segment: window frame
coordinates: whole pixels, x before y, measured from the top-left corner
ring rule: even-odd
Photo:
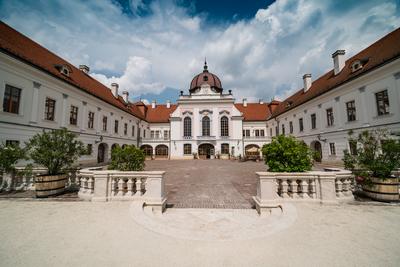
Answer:
[[[95,113],[91,111],[89,111],[88,114],[88,126],[87,124],[88,129],[94,129],[94,121]]]
[[[299,132],[303,132],[304,130],[304,123],[303,118],[299,118]]]
[[[351,100],[351,101],[346,102],[346,106],[347,120],[348,122],[355,121],[356,121],[356,109],[355,100]]]
[[[327,126],[329,127],[334,125],[334,118],[333,109],[332,107],[327,109],[326,110]]]
[[[9,84],[5,84],[5,88],[3,96],[3,112],[15,114],[19,115],[20,114],[21,100],[22,93],[22,89],[11,85]],[[14,93],[18,91],[17,97],[17,101],[13,101]],[[9,90],[9,93],[7,93],[7,90]],[[8,95],[8,98],[5,97]]]
[[[221,146],[221,155],[229,155],[229,144],[227,143],[222,143]]]
[[[78,124],[78,117],[79,107],[74,105],[71,105],[70,108],[70,125],[72,125],[77,126]]]
[[[227,116],[222,116],[220,119],[220,136],[223,137],[229,137],[229,120]]]
[[[55,99],[48,97],[46,97],[45,102],[44,119],[48,121],[55,121],[55,117],[56,101]],[[53,105],[49,105],[50,101],[52,104]]]
[[[330,155],[332,156],[336,156],[336,150],[335,143],[333,142],[331,143],[329,143],[329,147]]]
[[[314,113],[310,115],[311,123],[311,129],[313,130],[317,128],[316,125],[316,113]]]
[[[192,118],[187,116],[186,116],[183,121],[183,136],[186,137],[192,137]]]
[[[105,132],[107,132],[108,122],[108,117],[103,115],[102,124],[102,130]]]
[[[118,134],[119,130],[119,120],[114,120],[114,134]]]
[[[128,133],[128,123],[124,123],[124,135],[126,136]]]
[[[289,133],[292,134],[293,134],[293,121],[289,121]]]
[[[183,151],[184,155],[192,155],[192,144],[183,144]],[[189,147],[189,153],[185,153],[187,152],[187,147]]]
[[[375,93],[376,104],[377,110],[377,115],[380,116],[389,114],[390,112],[389,107],[390,109],[390,105],[388,91],[387,89],[380,91]],[[382,107],[381,105],[382,103]],[[383,108],[383,112],[382,110]]]
[[[208,116],[204,116],[202,119],[202,136],[209,136],[207,137],[211,136],[211,125],[210,118]]]

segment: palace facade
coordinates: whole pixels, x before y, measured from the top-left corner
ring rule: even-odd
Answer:
[[[364,129],[386,128],[393,134],[400,134],[400,29],[394,31],[346,61],[344,51],[339,50],[333,54],[334,68],[313,82],[310,74],[303,75],[304,88],[283,101],[248,103],[246,99],[237,104],[231,90],[225,90],[220,79],[209,71],[206,62],[201,73],[193,78],[187,91],[182,91],[175,103],[159,104],[153,101],[150,106],[140,102],[131,102],[127,91],[120,92],[118,84],[111,84],[109,88],[90,76],[89,68],[84,65],[74,66],[2,22],[0,28],[0,129],[0,142],[22,144],[35,134],[43,130],[64,127],[77,134],[88,147],[89,153],[79,160],[83,163],[101,163],[109,160],[112,147],[132,144],[142,148],[148,157],[169,159],[216,158],[227,158],[259,155],[261,146],[270,142],[272,137],[281,134],[290,134],[303,140],[314,149],[320,152],[323,161],[340,161],[345,148],[353,149],[355,145],[347,142],[347,130],[360,131]]]

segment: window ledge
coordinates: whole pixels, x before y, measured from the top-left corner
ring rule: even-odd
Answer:
[[[354,124],[360,121],[358,120],[354,120],[352,121],[346,121],[345,124]]]
[[[53,120],[42,119],[42,122],[54,124],[57,124],[57,121]]]
[[[387,113],[389,114],[378,115],[372,118],[375,119],[379,119],[392,117],[394,114],[392,113]]]
[[[18,114],[9,112],[1,111],[0,114],[2,114],[14,117],[23,117],[23,114],[19,114],[18,112]]]

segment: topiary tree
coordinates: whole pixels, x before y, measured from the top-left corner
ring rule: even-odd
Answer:
[[[123,147],[117,146],[112,150],[111,158],[111,162],[109,166],[109,169],[124,171],[142,171],[145,166],[145,154],[141,149],[137,148],[133,145],[128,145]]]
[[[30,156],[36,164],[46,167],[49,175],[54,175],[61,174],[66,169],[71,168],[72,164],[81,156],[85,154],[86,150],[82,142],[76,139],[76,135],[65,128],[58,129],[49,131],[45,131],[32,137],[26,145]]]
[[[262,151],[265,161],[269,168],[268,170],[272,172],[302,172],[311,170],[312,166],[312,160],[313,154],[309,147],[303,142],[298,140],[291,136],[280,135],[272,138],[272,142],[263,146]]]

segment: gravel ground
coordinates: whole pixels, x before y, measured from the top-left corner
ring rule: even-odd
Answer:
[[[0,266],[7,266],[231,266],[398,266],[400,261],[400,239],[398,238],[400,230],[400,206],[362,203],[344,204],[337,206],[321,205],[296,205],[296,219],[284,229],[246,240],[203,240],[199,241],[174,237],[167,233],[163,234],[137,223],[131,211],[131,204],[126,202],[102,203],[77,202],[27,201],[15,200],[0,200]],[[185,222],[184,209],[179,209],[181,220],[175,219],[177,229]],[[212,216],[219,217],[217,209]],[[258,220],[255,214],[253,220]]]

